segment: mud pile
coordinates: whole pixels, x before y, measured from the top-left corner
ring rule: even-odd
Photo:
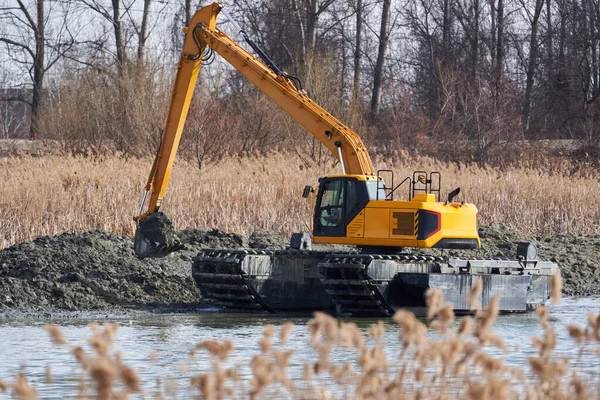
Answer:
[[[288,239],[257,231],[248,238],[216,230],[187,229],[176,232],[185,248],[164,258],[140,260],[134,256],[132,239],[99,231],[83,233],[67,233],[52,237],[41,237],[31,242],[22,243],[0,251],[0,310],[46,311],[51,310],[100,310],[149,309],[171,311],[206,306],[191,276],[192,257],[202,248],[240,248],[244,247],[277,249],[287,247]],[[564,293],[572,295],[600,294],[600,236],[584,236],[566,235],[547,238],[527,236],[498,223],[481,229],[482,249],[462,256],[473,257],[514,258],[518,241],[534,241],[538,243],[540,256],[544,259],[555,261],[560,265],[564,280]]]
[[[237,248],[248,244],[241,236],[216,230],[204,231],[196,229],[186,229],[177,233],[185,244],[184,249],[163,258],[140,260],[134,256],[132,239],[105,232],[69,233],[51,237],[41,237],[31,242],[22,243],[0,251],[0,310],[44,311],[53,310],[95,310],[114,311],[126,309],[156,309],[171,311],[206,306],[191,276],[192,257],[202,248]]]

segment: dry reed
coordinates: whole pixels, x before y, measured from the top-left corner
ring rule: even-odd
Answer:
[[[0,160],[0,248],[45,235],[100,229],[126,235],[133,234],[134,225],[131,218],[137,211],[152,160],[112,156],[49,156],[38,158],[23,157]],[[339,165],[327,164],[318,165],[290,154],[275,153],[270,155],[251,158],[230,157],[207,165],[200,172],[194,164],[179,160],[176,164],[162,207],[177,228],[193,227],[214,228],[244,234],[262,230],[287,236],[293,231],[308,231],[311,203],[300,196],[304,184],[316,185],[318,177],[339,172]],[[526,233],[548,235],[563,233],[600,234],[600,210],[597,206],[600,184],[599,173],[593,169],[574,172],[569,164],[556,164],[544,170],[526,167],[506,167],[502,170],[457,164],[443,163],[427,158],[399,153],[387,160],[377,160],[376,167],[388,167],[394,170],[396,178],[411,175],[414,169],[441,171],[444,193],[460,185],[462,193],[458,199],[475,203],[479,209],[480,224],[485,225],[493,221],[504,223]]]

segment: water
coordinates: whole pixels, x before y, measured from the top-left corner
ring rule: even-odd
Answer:
[[[279,325],[288,320],[296,325],[290,334],[288,348],[296,350],[289,368],[292,379],[301,378],[303,363],[317,361],[308,329],[309,316],[240,314],[225,313],[214,310],[205,310],[191,314],[161,314],[139,313],[117,316],[68,314],[58,317],[7,317],[0,319],[0,379],[11,384],[17,371],[23,371],[43,398],[58,398],[77,393],[81,368],[70,351],[70,347],[53,345],[43,325],[49,323],[59,324],[62,328],[64,336],[71,344],[91,351],[86,341],[91,334],[90,323],[118,322],[121,326],[118,331],[115,350],[122,353],[124,363],[132,367],[140,376],[145,395],[150,398],[157,384],[156,380],[176,382],[178,389],[178,397],[185,398],[191,375],[212,370],[208,354],[202,350],[192,359],[189,352],[196,343],[206,339],[232,340],[236,348],[226,367],[236,367],[246,386],[252,377],[249,365],[251,357],[261,352],[258,343],[266,324]],[[578,346],[569,336],[567,326],[573,324],[585,327],[588,312],[600,313],[600,298],[565,298],[557,306],[550,306],[550,323],[559,336],[555,354],[571,356],[572,364],[582,371],[598,372],[598,356],[589,351],[577,362]],[[499,350],[489,349],[495,356],[504,356],[506,364],[526,367],[528,357],[538,354],[531,344],[531,337],[544,335],[536,314],[530,313],[499,316],[494,326],[495,330],[504,340],[510,351],[506,356]],[[398,339],[398,328],[392,319],[384,320],[386,331],[385,343],[389,361],[393,360],[401,349]],[[354,361],[356,356],[344,350],[332,352],[332,362]],[[359,328],[366,333],[369,325],[377,320],[356,319]],[[56,383],[45,383],[48,364]],[[319,377],[321,383],[327,383],[330,378]],[[428,335],[435,337],[436,333],[429,330]],[[154,362],[151,356],[153,352],[157,355]]]

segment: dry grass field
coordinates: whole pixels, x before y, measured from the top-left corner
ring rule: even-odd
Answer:
[[[54,156],[36,158],[19,157],[0,160],[0,248],[45,235],[52,235],[67,231],[105,230],[130,236],[135,228],[131,218],[137,211],[152,160],[112,156]],[[316,185],[318,176],[340,172],[339,166],[328,163],[319,166],[291,154],[274,153],[268,156],[234,157],[206,164],[200,172],[195,163],[177,161],[161,210],[167,213],[177,228],[193,227],[214,228],[245,234],[259,229],[288,236],[293,231],[307,231],[310,214],[310,202],[300,195],[305,184]],[[457,200],[475,203],[479,209],[480,225],[495,221],[505,223],[521,231],[538,235],[552,235],[561,233],[600,234],[600,174],[597,170],[575,167],[567,162],[548,163],[548,167],[513,166],[497,168],[438,162],[433,159],[398,153],[388,160],[375,160],[377,168],[390,168],[395,171],[396,183],[416,169],[441,172],[443,194],[460,185],[461,193]]]

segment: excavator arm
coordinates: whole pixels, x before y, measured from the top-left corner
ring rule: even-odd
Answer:
[[[186,35],[183,49],[179,63],[165,128],[162,135],[161,144],[145,187],[145,194],[138,214],[134,219],[138,222],[158,211],[169,181],[172,168],[193,95],[203,56],[206,47],[206,43],[201,44],[194,39],[193,32],[187,26],[185,29]],[[202,25],[210,29],[215,29],[217,16],[221,7],[217,2],[203,8],[194,14],[190,26]],[[143,212],[148,193],[150,197],[147,211]]]
[[[136,231],[135,250],[139,257],[161,257],[178,248],[178,243],[170,226],[170,222],[163,215],[163,221],[157,220],[162,199],[165,193],[196,83],[203,57],[207,48],[219,54],[229,63],[316,138],[327,147],[340,162],[343,174],[374,175],[374,169],[366,147],[358,135],[308,97],[305,91],[295,85],[295,78],[279,70],[264,53],[224,11],[225,15],[240,32],[248,43],[264,61],[257,58],[216,27],[217,16],[223,7],[218,3],[213,3],[197,11],[185,29],[185,40],[179,64],[166,124],[160,147],[154,162],[145,189],[145,193],[138,214],[134,219],[138,224]],[[148,200],[147,210],[143,211]]]

